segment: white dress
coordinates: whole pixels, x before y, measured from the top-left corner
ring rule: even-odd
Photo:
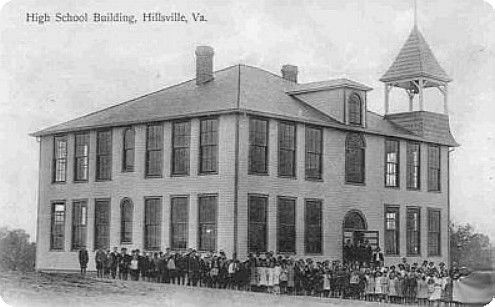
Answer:
[[[382,281],[383,278],[386,278],[382,276],[379,276],[375,278],[375,294],[383,294]]]
[[[430,296],[429,300],[433,301],[440,300],[441,300],[442,296],[442,286],[443,282],[441,278],[434,277],[433,279],[434,281],[433,287],[433,291]]]
[[[282,269],[280,266],[275,266],[274,269],[274,285],[279,285],[280,283],[280,276]]]

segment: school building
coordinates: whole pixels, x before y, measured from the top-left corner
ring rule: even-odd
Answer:
[[[196,49],[196,78],[34,133],[40,144],[39,191],[36,266],[38,270],[73,270],[79,268],[77,252],[82,245],[90,250],[89,269],[94,269],[93,250],[100,248],[124,247],[148,251],[196,249],[200,251],[225,251],[229,257],[234,253],[243,260],[250,252],[270,251],[302,257],[341,259],[343,242],[349,239],[355,242],[366,240],[382,249],[387,263],[395,263],[405,256],[411,261],[449,261],[449,149],[457,145],[450,132],[447,104],[449,78],[437,61],[421,33],[415,25],[395,60],[380,80],[385,86],[385,115],[379,115],[367,109],[367,94],[372,88],[352,80],[334,79],[308,83],[298,83],[298,67],[284,64],[280,75],[246,65],[237,65],[213,71],[213,48],[203,45]],[[406,91],[409,108],[398,113],[391,112],[389,106],[399,102],[389,96],[392,91]],[[444,113],[428,112],[425,107],[432,103],[427,97],[432,90],[443,94]]]

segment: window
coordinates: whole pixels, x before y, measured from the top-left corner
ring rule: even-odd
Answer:
[[[352,94],[349,99],[348,105],[349,109],[349,123],[352,125],[361,125],[362,123],[362,109],[361,100],[358,94]]]
[[[171,249],[183,249],[187,248],[188,238],[188,222],[189,202],[188,197],[173,197],[171,201]]]
[[[296,235],[295,226],[295,212],[296,200],[291,198],[278,197],[277,220],[278,221],[277,228],[277,251],[280,253],[296,253],[295,244],[295,239]]]
[[[109,235],[110,225],[110,200],[104,199],[95,200],[95,223],[94,227],[95,231],[94,235],[95,239],[94,244],[95,249],[102,249],[107,250],[110,246],[109,241],[110,233]]]
[[[209,195],[207,196],[199,196],[199,224],[198,222],[199,229],[199,250],[204,251],[216,251],[216,236],[217,204],[217,196]]]
[[[173,122],[173,129],[172,156],[172,175],[189,175],[190,147],[190,121],[184,122]]]
[[[407,254],[410,256],[416,256],[420,255],[420,241],[421,235],[420,228],[420,208],[407,208]]]
[[[66,135],[61,137],[54,137],[54,153],[53,176],[53,182],[66,182],[67,154],[67,139]]]
[[[162,176],[162,162],[163,140],[163,125],[159,124],[148,125],[147,130],[146,155],[146,176],[151,177],[158,177]]]
[[[399,187],[399,174],[400,164],[399,141],[395,140],[385,140],[385,187]]]
[[[65,202],[55,202],[51,204],[51,222],[50,245],[50,250],[64,250],[65,225]]]
[[[248,214],[249,218],[248,235],[248,252],[266,252],[267,248],[267,208],[268,198],[265,196],[249,196],[249,201]]]
[[[121,203],[121,220],[120,235],[120,239],[121,243],[132,243],[132,234],[133,212],[133,204],[131,200],[127,198],[124,198]]]
[[[249,128],[249,172],[255,174],[257,173],[262,174],[268,174],[268,121],[266,120],[255,118],[251,118]]]
[[[322,204],[320,200],[306,200],[305,205],[305,254],[318,254],[322,253]]]
[[[200,173],[204,174],[207,173],[216,173],[218,166],[218,119],[214,118],[210,118],[206,119],[202,119],[200,122]]]
[[[145,250],[159,250],[161,241],[161,219],[162,213],[161,198],[145,198],[145,212],[144,235],[144,246]]]
[[[399,237],[400,233],[399,220],[399,208],[392,206],[385,206],[385,253],[388,255],[399,255]]]
[[[134,171],[135,149],[135,133],[133,128],[132,127],[128,127],[124,129],[123,138],[123,149],[122,170],[125,172],[132,172]]]
[[[346,138],[346,143],[345,170],[346,174],[345,178],[347,183],[365,183],[365,142],[363,136],[359,134],[353,133],[349,133]]]
[[[110,129],[105,131],[97,131],[96,166],[96,180],[111,180],[112,162],[112,133]]]
[[[440,243],[441,227],[440,210],[428,209],[428,256],[441,256],[441,247]]]
[[[420,190],[420,144],[418,143],[408,142],[407,145],[407,189]]]
[[[319,128],[310,127],[306,127],[305,138],[305,147],[306,151],[305,158],[305,175],[307,179],[322,179],[322,130]]]
[[[296,177],[296,127],[294,123],[283,122],[279,122],[278,129],[279,146],[278,163],[278,176]]]
[[[75,134],[75,170],[74,181],[88,181],[89,151],[89,145],[90,137],[89,133],[84,133],[80,134]]]
[[[87,227],[87,201],[73,201],[72,220],[72,250],[77,250],[82,247],[86,247]]]
[[[440,147],[433,145],[429,145],[428,152],[428,191],[440,191],[441,188],[440,183],[441,174],[440,163]]]

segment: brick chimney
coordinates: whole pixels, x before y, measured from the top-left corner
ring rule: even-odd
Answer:
[[[203,84],[214,79],[213,70],[213,61],[214,49],[209,46],[198,46],[195,51],[196,57],[196,84],[199,85]]]
[[[297,83],[298,69],[298,67],[293,65],[290,65],[286,64],[288,65],[283,65],[281,70],[283,78],[289,81]]]

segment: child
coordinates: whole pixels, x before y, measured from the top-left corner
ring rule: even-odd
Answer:
[[[388,301],[389,285],[389,278],[387,278],[387,271],[385,271],[383,277],[381,278],[382,294],[383,299],[386,303]]]
[[[350,277],[349,284],[350,282],[351,294],[351,298],[355,299],[359,298],[359,277],[358,272],[354,270],[351,274]]]
[[[396,303],[398,300],[398,295],[397,291],[399,280],[398,276],[393,272],[390,272],[389,277],[389,297],[390,303]]]
[[[428,285],[427,283],[425,274],[423,274],[418,278],[417,285],[417,294],[416,296],[420,305],[426,305],[427,303],[427,299],[429,298],[428,289]]]
[[[372,301],[374,300],[375,290],[375,279],[374,275],[371,274],[370,270],[367,269],[365,273],[365,299],[368,301]]]
[[[287,261],[283,260],[280,272],[279,278],[280,292],[283,294],[287,293],[288,281],[288,275],[289,273]]]
[[[280,294],[280,277],[282,269],[279,261],[275,261],[274,266],[274,272],[273,281],[274,289],[274,293],[279,294]]]
[[[331,276],[330,269],[326,267],[325,272],[323,275],[323,285],[324,297],[329,297],[331,288]]]
[[[382,279],[385,277],[383,277],[381,272],[379,271],[378,270],[375,274],[375,292],[376,298],[379,302],[380,301],[383,299],[384,292],[383,291],[383,286]]]
[[[136,281],[138,280],[139,276],[138,263],[138,259],[136,254],[134,254],[131,261],[130,266],[130,270],[131,280]]]

